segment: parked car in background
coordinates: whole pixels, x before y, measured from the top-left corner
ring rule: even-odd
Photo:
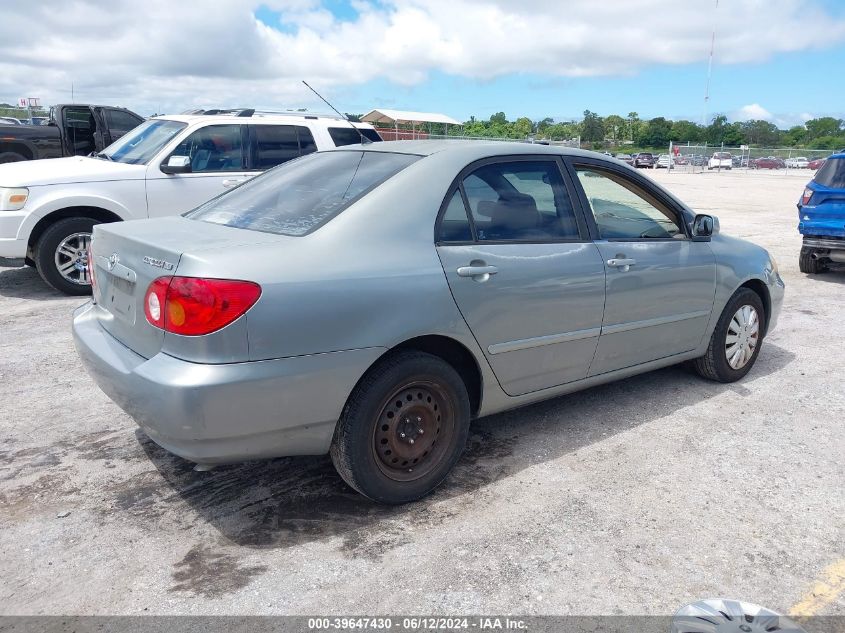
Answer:
[[[787,168],[807,168],[809,165],[809,160],[805,157],[793,157],[785,160],[784,163]]]
[[[141,123],[144,118],[126,109],[107,106],[77,105],[59,105],[51,108],[51,117],[47,125],[0,127],[0,163],[4,163],[79,155],[85,155],[101,150]]]
[[[653,167],[655,160],[653,154],[646,152],[641,152],[633,155],[633,166],[636,168],[648,168]]]
[[[5,125],[13,125],[18,126],[24,124],[19,119],[12,117],[0,117],[0,126]]]
[[[809,161],[808,166],[809,169],[818,170],[825,162],[827,158],[820,158]]]
[[[94,224],[183,213],[271,167],[316,150],[380,139],[370,124],[352,124],[338,117],[303,115],[260,115],[249,109],[212,115],[165,116],[148,120],[105,149],[90,156],[14,163],[0,166],[0,195],[5,203],[0,224],[0,257],[19,258],[36,267],[46,283],[67,294],[90,294],[90,280],[84,263]]]
[[[799,268],[803,273],[815,274],[826,271],[830,262],[845,263],[845,152],[830,156],[807,185],[798,203],[799,223],[798,228],[803,237],[803,242],[799,258]]]
[[[624,162],[629,165],[633,165],[633,158],[630,154],[624,153],[619,153],[614,157],[618,160]]]
[[[728,170],[732,169],[733,163],[731,154],[727,152],[715,152],[708,161],[708,170],[717,169],[723,169]]]
[[[670,169],[674,168],[673,162],[669,154],[660,154],[654,164],[654,168],[661,168]]]
[[[739,381],[752,368],[767,333],[776,325],[784,288],[771,255],[757,245],[720,234],[716,218],[697,214],[662,187],[618,161],[580,150],[520,143],[401,141],[320,151],[273,170],[183,216],[95,226],[90,256],[94,298],[74,313],[74,340],[84,366],[103,391],[130,414],[154,443],[202,466],[279,456],[329,454],[342,478],[354,489],[379,503],[406,503],[426,495],[445,479],[465,449],[472,419],[691,359],[703,377],[723,382]]]
[[[763,158],[752,159],[749,163],[749,168],[754,169],[780,169],[785,168],[785,164],[782,159],[775,157],[761,157]]]

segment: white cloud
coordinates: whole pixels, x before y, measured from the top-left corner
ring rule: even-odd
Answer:
[[[745,121],[746,120],[763,120],[772,122],[776,121],[774,115],[758,104],[755,103],[744,106],[734,113],[731,118],[735,120]]]
[[[733,0],[714,11],[712,2],[667,3],[663,0],[612,2],[541,0],[409,0],[353,1],[358,14],[353,20],[339,20],[314,0],[230,0],[200,1],[71,0],[5,0],[0,25],[0,100],[39,95],[47,103],[69,100],[72,82],[76,99],[124,104],[143,112],[179,110],[202,105],[296,106],[315,102],[298,81],[303,78],[330,91],[382,77],[401,85],[419,84],[435,70],[482,81],[517,72],[566,77],[632,74],[647,66],[704,62],[712,26],[717,25],[716,63],[763,62],[774,54],[828,46],[845,40],[845,20],[837,20],[815,4],[793,0]],[[281,14],[282,24],[264,25],[253,14],[262,5]]]

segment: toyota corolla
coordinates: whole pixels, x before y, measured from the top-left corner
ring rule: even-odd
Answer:
[[[752,367],[781,307],[784,288],[774,260],[762,247],[720,234],[717,218],[697,214],[670,193],[622,162],[579,150],[527,144],[409,141],[343,148],[312,154],[267,172],[182,216],[95,226],[90,258],[93,299],[76,311],[73,325],[77,349],[94,380],[158,445],[203,467],[259,458],[330,453],[339,474],[357,491],[382,503],[403,503],[427,494],[446,478],[463,451],[472,419],[689,360],[705,378],[728,383],[742,378]]]

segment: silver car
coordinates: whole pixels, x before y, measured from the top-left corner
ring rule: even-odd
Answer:
[[[441,483],[458,460],[468,438],[469,420],[691,359],[703,377],[727,383],[742,378],[755,363],[765,334],[774,327],[785,290],[775,262],[763,248],[720,234],[716,218],[696,214],[666,190],[619,161],[589,152],[534,144],[410,141],[345,147],[306,156],[269,171],[182,216],[97,225],[89,258],[94,286],[93,300],[76,311],[73,326],[77,349],[94,380],[162,447],[207,469],[216,464],[279,456],[330,454],[340,474],[354,489],[381,503],[401,503],[420,498]]]

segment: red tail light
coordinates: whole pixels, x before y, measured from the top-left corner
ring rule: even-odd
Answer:
[[[253,306],[261,294],[260,286],[252,282],[234,280],[210,279],[174,276],[158,278],[151,283],[144,298],[144,310],[148,322],[154,326],[176,334],[191,336],[204,335],[218,330],[233,322]]]
[[[801,199],[801,205],[803,206],[808,204],[813,195],[814,191],[808,187],[805,189]]]

